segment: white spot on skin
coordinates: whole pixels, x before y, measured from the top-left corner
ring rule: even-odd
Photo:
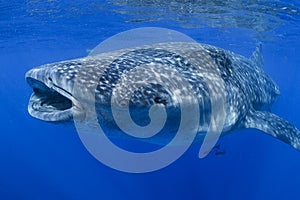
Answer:
[[[88,82],[92,85],[95,85],[97,83],[93,80],[91,80]]]

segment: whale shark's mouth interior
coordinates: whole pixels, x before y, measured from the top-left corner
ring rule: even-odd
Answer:
[[[40,81],[31,77],[27,77],[27,81],[29,85],[33,88],[33,94],[31,95],[28,107],[28,111],[32,116],[45,121],[50,121],[54,122],[61,121],[67,121],[72,119],[72,111],[71,109],[73,105],[71,100],[71,94],[65,91],[66,94],[63,95],[59,92],[55,90],[55,87],[51,88],[47,87],[47,85]],[[62,87],[58,89],[63,90]]]

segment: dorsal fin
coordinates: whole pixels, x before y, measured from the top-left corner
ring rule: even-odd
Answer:
[[[258,43],[255,50],[250,58],[250,60],[252,60],[258,67],[263,68],[263,64],[262,51],[262,43]]]

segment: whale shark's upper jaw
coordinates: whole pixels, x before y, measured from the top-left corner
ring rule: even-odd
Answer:
[[[46,68],[36,68],[31,70],[26,73],[26,80],[28,84],[32,87],[33,91],[29,101],[28,108],[30,115],[38,119],[51,122],[71,121],[73,118],[73,112],[81,110],[81,106],[72,95],[70,91],[55,84],[54,80],[48,75],[50,70]]]

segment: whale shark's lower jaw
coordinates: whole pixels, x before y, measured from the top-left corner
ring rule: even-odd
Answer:
[[[31,77],[26,77],[27,82],[33,89],[33,93],[30,98],[28,106],[28,111],[32,116],[41,120],[52,122],[70,121],[73,117],[72,110],[73,104],[71,100],[72,95],[66,92],[63,94],[59,92],[59,88],[54,87],[56,86],[49,87],[41,80],[36,79]]]

